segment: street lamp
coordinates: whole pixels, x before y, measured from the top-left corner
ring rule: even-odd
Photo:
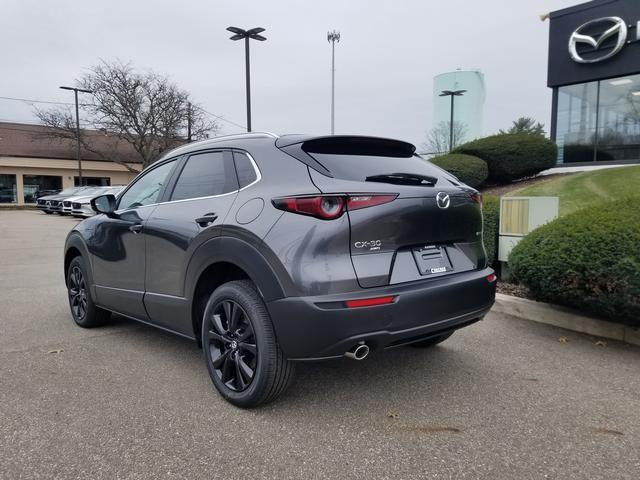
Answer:
[[[251,112],[250,89],[250,65],[249,44],[249,40],[252,39],[260,41],[265,41],[267,38],[259,34],[265,31],[265,29],[260,27],[249,29],[251,30],[245,30],[237,27],[230,26],[226,30],[235,34],[229,38],[234,41],[244,39],[245,41],[245,52],[246,74],[246,92],[247,114],[247,131],[251,133]]]
[[[458,96],[462,96],[467,90],[445,90],[441,92],[439,96],[443,97],[446,96],[450,96],[451,100],[450,123],[450,140],[449,144],[450,148],[449,152],[453,151],[454,141],[454,97]]]
[[[332,58],[331,99],[331,134],[333,135],[335,131],[335,43],[340,41],[340,32],[335,30],[327,33],[327,39],[332,45]]]
[[[61,89],[74,91],[75,103],[76,129],[76,153],[78,165],[79,181],[79,186],[83,186],[82,168],[80,146],[80,134],[79,113],[78,96],[78,92],[88,93],[90,94],[94,92],[86,89],[76,88],[77,87],[60,86],[59,88]]]

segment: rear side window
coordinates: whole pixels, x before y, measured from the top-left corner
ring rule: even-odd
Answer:
[[[171,200],[179,200],[219,195],[237,190],[238,186],[235,169],[231,155],[220,152],[208,152],[190,156],[179,177],[174,188]]]
[[[367,177],[371,176],[398,173],[415,174],[436,177],[440,177],[442,172],[427,161],[416,155],[408,157],[398,157],[367,155],[339,154],[325,153],[314,153],[308,152],[311,156],[324,166],[336,178],[353,181],[365,181]]]
[[[257,178],[257,174],[251,161],[249,157],[245,153],[234,152],[234,158],[240,189],[254,182]]]

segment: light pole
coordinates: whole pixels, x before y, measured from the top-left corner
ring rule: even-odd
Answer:
[[[451,100],[450,123],[450,137],[449,148],[450,146],[449,152],[453,151],[454,141],[454,97],[458,96],[462,96],[467,90],[444,90],[438,95],[442,97],[446,96],[450,96]]]
[[[94,93],[91,91],[86,89],[76,88],[77,87],[60,86],[59,88],[61,89],[74,91],[75,105],[76,127],[76,153],[78,164],[79,182],[79,186],[83,186],[82,165],[81,161],[80,142],[80,132],[79,115],[78,92],[89,93]]]
[[[332,60],[331,93],[331,134],[333,135],[335,132],[335,43],[340,41],[340,32],[335,30],[327,33],[327,40],[331,43],[332,47]]]
[[[247,115],[247,131],[251,133],[251,111],[250,88],[250,65],[249,42],[250,39],[261,41],[265,41],[267,38],[259,34],[265,31],[265,29],[260,27],[249,29],[251,30],[246,30],[236,27],[231,26],[226,29],[235,34],[229,38],[234,41],[244,39],[245,41],[245,52],[246,74],[246,93]]]

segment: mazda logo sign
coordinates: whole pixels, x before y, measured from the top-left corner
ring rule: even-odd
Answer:
[[[575,62],[587,64],[599,62],[612,57],[621,51],[626,42],[628,33],[628,28],[625,22],[621,17],[614,16],[595,19],[581,25],[570,35],[568,48],[571,57]],[[615,36],[616,38],[613,48],[602,49],[601,55],[597,55],[606,41]],[[593,36],[586,33],[594,30],[600,25],[604,30],[597,39]],[[591,49],[587,50],[578,51],[578,44],[590,45]],[[586,53],[590,53],[587,59],[583,55]]]
[[[436,202],[437,206],[441,209],[446,209],[449,207],[450,203],[450,196],[444,192],[438,192],[436,196]]]

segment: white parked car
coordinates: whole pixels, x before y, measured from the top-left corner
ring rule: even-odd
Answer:
[[[63,215],[70,215],[72,212],[72,203],[77,200],[88,196],[92,197],[106,193],[110,193],[104,189],[108,188],[110,187],[98,186],[87,186],[80,191],[76,194],[63,199],[60,203],[60,207],[59,213]]]
[[[107,187],[97,187],[96,191],[93,190],[89,192],[83,192],[83,195],[78,196],[71,199],[69,213],[75,217],[86,218],[95,215],[90,203],[92,199],[98,196],[108,194],[112,194],[116,196],[126,187],[124,186],[109,186]]]

